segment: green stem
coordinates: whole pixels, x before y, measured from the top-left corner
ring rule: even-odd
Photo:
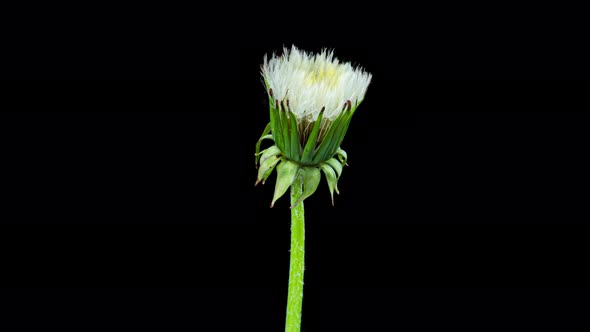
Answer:
[[[290,265],[287,306],[286,325],[286,332],[300,332],[303,294],[304,266],[304,254],[305,250],[304,245],[305,237],[304,214],[304,206],[302,201],[296,207],[291,208],[291,238]],[[294,204],[302,194],[302,177],[298,175],[291,187],[291,204]]]

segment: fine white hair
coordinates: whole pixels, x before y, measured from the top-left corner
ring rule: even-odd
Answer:
[[[306,53],[293,46],[290,50],[285,48],[282,56],[278,57],[273,55],[269,60],[265,55],[262,67],[262,74],[267,87],[276,100],[289,100],[289,109],[297,118],[312,121],[316,120],[321,110],[325,107],[324,119],[333,120],[341,113],[348,101],[355,107],[363,100],[372,76],[360,67],[355,67],[350,63],[340,63],[338,59],[334,57],[333,51],[324,50],[317,54]]]

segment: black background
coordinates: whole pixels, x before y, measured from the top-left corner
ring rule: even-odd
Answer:
[[[3,91],[5,105],[1,123],[4,168],[1,241],[4,314],[24,329],[38,324],[63,330],[115,330],[278,331],[283,329],[289,256],[289,211],[286,197],[269,209],[274,180],[255,188],[254,145],[269,118],[259,72],[263,55],[293,44],[310,51],[333,47],[340,59],[363,65],[374,77],[366,99],[357,112],[342,147],[348,152],[350,167],[345,168],[333,208],[325,182],[306,203],[307,257],[303,331],[417,331],[447,328],[458,330],[586,329],[588,228],[587,195],[587,83],[562,80],[584,77],[576,44],[549,27],[532,24],[487,24],[475,15],[464,22],[419,20],[371,19],[372,12],[359,10],[355,24],[344,24],[340,30],[307,16],[305,26],[269,29],[262,19],[278,22],[273,15],[235,20],[222,12],[218,26],[187,19],[148,19],[135,12],[138,21],[79,25],[57,25],[32,33],[27,46],[16,50],[7,76],[16,78],[113,80],[6,82]]]

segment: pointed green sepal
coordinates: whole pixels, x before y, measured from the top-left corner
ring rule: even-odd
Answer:
[[[347,165],[347,153],[343,150],[340,148],[338,148],[335,154],[335,156],[336,154],[343,165]]]
[[[341,131],[338,135],[339,138],[337,144],[333,146],[333,151],[335,151],[339,148],[343,141],[348,129],[353,115],[356,109],[356,108],[349,111],[349,115],[347,116],[345,124],[341,127]]]
[[[275,145],[272,146],[265,150],[261,153],[260,161],[261,165],[265,160],[269,158],[277,155],[282,153],[281,152],[280,149]]]
[[[313,158],[313,164],[321,163],[332,157],[340,140],[343,128],[348,122],[348,118],[351,114],[347,111],[345,111],[336,118],[330,126],[322,142],[318,148]]]
[[[281,131],[282,133],[283,147],[280,147],[282,151],[286,154],[289,159],[294,159],[289,155],[291,154],[290,127],[289,120],[287,112],[281,110],[277,113],[279,113]]]
[[[291,156],[292,160],[299,162],[300,160],[300,150],[299,137],[297,127],[297,123],[295,115],[291,112],[289,110],[290,136],[290,146]]]
[[[269,176],[271,175],[275,168],[276,164],[276,163],[272,165],[271,166],[262,177],[262,184],[264,185]],[[281,160],[280,159],[279,157],[277,162]],[[256,185],[258,183],[257,181]]]
[[[337,178],[333,168],[326,164],[324,164],[320,165],[320,166],[326,177],[326,178],[330,192],[332,201],[332,205],[334,205],[334,202],[333,195],[335,189],[337,193],[339,193],[337,189]]]
[[[280,162],[282,163],[279,163],[276,167],[277,172],[280,171],[280,170],[284,164],[284,162]],[[283,158],[283,161],[287,160],[285,159],[287,158]]]
[[[342,171],[342,165],[337,159],[333,158],[332,158],[325,162],[327,164],[333,168],[336,173],[338,179],[341,175]]]
[[[312,162],[313,153],[316,147],[317,142],[317,138],[319,134],[321,122],[323,118],[325,107],[324,107],[319,114],[314,125],[306,143],[302,154],[302,158],[301,160],[303,164]]]
[[[277,178],[274,195],[273,199],[271,203],[272,208],[277,199],[284,195],[287,190],[293,183],[297,175],[300,168],[298,164],[288,160],[281,163],[281,167],[277,169]]]
[[[280,149],[284,147],[282,136],[282,130],[280,123],[280,119],[278,107],[278,101],[275,100],[275,103],[270,102],[270,116],[271,132],[275,142]]]
[[[272,136],[273,135],[269,135],[271,129],[271,125],[272,124],[268,123],[265,128],[259,140],[258,140],[256,144],[255,159],[255,163],[257,168],[258,164],[260,152],[260,148],[261,144],[264,139],[269,139],[274,140]]]
[[[279,153],[280,154],[275,154],[268,157],[264,159],[261,163],[261,165],[258,171],[257,181],[256,181],[255,185],[262,181],[263,184],[270,175],[277,164],[281,159],[281,154]]]
[[[321,179],[321,173],[319,169],[315,167],[305,167],[302,169],[303,173],[303,193],[291,207],[292,208],[296,206],[304,200],[313,194],[317,189]]]
[[[321,162],[330,158],[334,155],[336,151],[341,144],[343,140],[351,120],[352,116],[351,110],[347,110],[342,113],[339,116],[334,122],[322,144],[323,146],[319,149],[317,154],[314,158],[314,162]],[[318,158],[316,161],[316,157]]]

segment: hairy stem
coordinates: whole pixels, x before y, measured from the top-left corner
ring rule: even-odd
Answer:
[[[304,206],[302,201],[296,207],[291,208],[291,239],[290,262],[286,323],[286,332],[300,332],[303,294],[304,274],[304,256],[305,250],[304,245],[305,237],[304,214]],[[302,177],[298,175],[291,187],[291,204],[294,204],[302,194]]]

